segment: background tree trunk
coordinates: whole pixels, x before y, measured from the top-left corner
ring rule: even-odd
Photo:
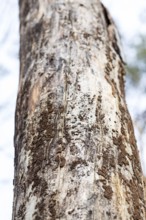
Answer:
[[[13,220],[49,220],[58,219],[75,220],[79,219],[86,220],[107,220],[111,219],[126,220],[145,220],[144,192],[141,169],[132,124],[125,101],[124,88],[124,68],[117,40],[116,30],[106,10],[98,0],[36,0],[20,0],[20,79],[16,111],[15,144],[15,164]]]

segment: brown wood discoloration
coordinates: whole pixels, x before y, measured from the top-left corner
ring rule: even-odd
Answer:
[[[37,82],[33,87],[30,92],[29,100],[28,107],[30,112],[33,112],[39,103],[40,101],[40,97],[41,89],[43,88],[41,88],[39,83],[41,82]]]
[[[124,78],[125,72],[116,31],[112,20],[105,9],[98,0],[54,0],[50,1],[40,0],[20,0],[20,86],[17,100],[15,130],[15,166],[14,189],[13,220],[53,220],[57,219],[64,220],[107,220],[112,219],[129,220],[145,220],[145,210],[144,191],[142,175],[132,123],[125,101],[124,88]]]

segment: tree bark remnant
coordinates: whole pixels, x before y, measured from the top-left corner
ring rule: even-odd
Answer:
[[[142,220],[146,219],[145,212],[144,190],[140,163],[131,119],[125,102],[124,85],[124,76],[125,72],[120,50],[117,33],[114,25],[104,6],[97,0],[24,0],[20,0],[20,79],[16,111],[15,134],[15,169],[14,186],[13,220],[80,220]]]

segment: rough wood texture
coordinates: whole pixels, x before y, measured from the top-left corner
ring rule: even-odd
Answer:
[[[145,215],[144,192],[141,169],[132,124],[125,101],[124,90],[124,76],[125,72],[119,46],[117,33],[110,17],[105,9],[98,0],[20,0],[20,7],[20,59],[21,63],[20,78],[16,112],[15,145],[15,164],[13,220],[53,220],[57,219],[64,220],[142,220],[146,219]]]

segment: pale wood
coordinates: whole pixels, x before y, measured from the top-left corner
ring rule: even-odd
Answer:
[[[65,220],[145,220],[144,192],[141,168],[132,124],[125,101],[124,88],[124,76],[125,72],[116,30],[106,10],[98,0],[24,0],[20,0],[20,78],[16,112],[15,135],[15,166],[13,220],[52,220],[56,219]]]

